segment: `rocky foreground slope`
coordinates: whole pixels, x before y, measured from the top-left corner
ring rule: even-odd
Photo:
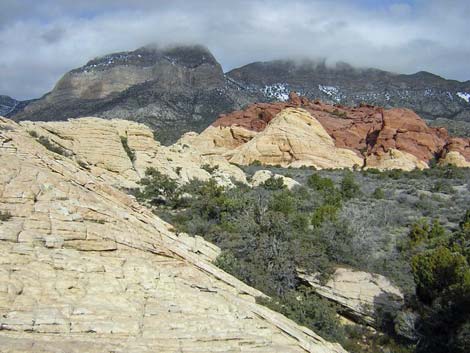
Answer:
[[[402,108],[386,109],[368,105],[353,107],[326,104],[319,101],[312,101],[292,93],[288,102],[254,104],[244,110],[221,116],[209,127],[199,135],[192,133],[184,135],[179,143],[187,143],[197,149],[204,155],[219,155],[236,164],[247,165],[254,163],[297,167],[302,166],[313,166],[320,169],[329,168],[366,168],[411,170],[427,168],[430,163],[452,164],[463,167],[470,167],[470,139],[451,137],[444,128],[431,128],[413,111]]]
[[[1,117],[0,123],[0,208],[2,215],[0,226],[0,345],[2,352],[233,352],[345,352],[339,345],[328,343],[311,331],[299,326],[282,316],[255,303],[255,297],[263,295],[215,267],[207,260],[213,257],[211,246],[201,240],[197,243],[172,232],[171,227],[136,202],[133,198],[113,187],[108,182],[113,171],[99,166],[104,160],[96,161],[97,168],[107,171],[100,174],[74,155],[63,156],[44,147],[28,129]],[[68,136],[61,136],[72,145],[78,140]],[[117,152],[110,144],[109,155]],[[83,145],[76,151],[83,151],[87,146]]]

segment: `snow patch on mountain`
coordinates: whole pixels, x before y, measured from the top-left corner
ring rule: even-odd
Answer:
[[[324,85],[318,85],[318,89],[333,99],[339,102],[341,98],[339,96],[340,91],[339,90],[337,87]]]
[[[457,96],[464,100],[468,103],[470,103],[470,93],[464,92],[456,92]]]
[[[270,98],[274,98],[277,100],[282,101],[286,101],[290,98],[289,97],[290,90],[287,84],[283,83],[278,83],[271,85],[267,85],[263,88],[260,90],[264,93],[263,94]]]

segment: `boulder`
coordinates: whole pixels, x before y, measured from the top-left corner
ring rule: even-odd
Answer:
[[[337,268],[332,276],[325,284],[321,283],[319,276],[306,273],[300,270],[298,273],[299,278],[307,282],[319,295],[328,299],[338,304],[342,307],[344,314],[358,322],[375,327],[376,325],[377,314],[381,312],[397,312],[404,306],[404,296],[400,289],[394,286],[386,277],[376,274],[354,270],[347,268]]]
[[[301,184],[299,183],[293,179],[285,176],[273,173],[271,171],[265,170],[260,170],[256,172],[255,173],[251,179],[251,185],[256,187],[262,184],[266,181],[272,177],[281,179],[285,187],[289,189],[290,190],[294,188],[295,186],[299,186]]]

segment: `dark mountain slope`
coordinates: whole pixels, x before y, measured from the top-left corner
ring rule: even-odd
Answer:
[[[243,87],[251,90],[264,92],[268,97],[284,98],[286,93],[293,90],[311,99],[319,99],[333,103],[348,105],[356,105],[362,102],[388,107],[406,107],[414,110],[425,119],[432,119],[443,118],[470,121],[470,81],[464,82],[449,80],[427,72],[420,72],[410,75],[401,75],[375,69],[360,69],[354,68],[347,64],[340,63],[333,67],[329,67],[322,63],[307,62],[299,63],[291,61],[273,61],[269,62],[256,62],[231,71],[226,75]]]

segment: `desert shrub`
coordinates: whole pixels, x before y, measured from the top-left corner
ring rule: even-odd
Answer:
[[[321,177],[318,173],[313,173],[307,180],[307,185],[313,189],[317,191],[324,192],[329,192],[335,188],[334,182],[330,179]]]
[[[371,196],[375,199],[383,199],[385,198],[385,194],[383,189],[379,187],[377,187],[374,191]]]
[[[43,136],[40,136],[37,140],[38,142],[50,151],[57,154],[64,156],[67,156],[68,154],[66,150],[60,146],[50,141],[47,137]]]
[[[341,182],[341,184],[340,188],[342,197],[347,200],[356,197],[360,196],[361,192],[360,187],[356,182],[354,175],[352,172],[346,172]]]
[[[261,184],[262,187],[268,190],[278,190],[285,189],[286,187],[282,178],[281,177],[271,176],[270,178],[265,181]]]
[[[296,209],[296,200],[291,192],[287,190],[285,190],[274,194],[269,204],[269,209],[286,215],[292,214]]]
[[[133,162],[135,161],[136,155],[135,157],[135,153],[129,146],[127,137],[121,136],[120,138],[122,146],[130,160]]]
[[[325,204],[315,209],[312,215],[311,224],[315,227],[319,227],[326,221],[334,221],[337,219],[338,207],[333,205],[327,204]]]
[[[288,292],[282,299],[278,298],[269,299],[259,298],[256,301],[267,306],[276,311],[280,312],[298,323],[298,324],[312,328],[317,333],[329,340],[343,342],[345,339],[345,331],[338,318],[335,306],[325,299],[320,297],[310,288],[301,286],[297,290]]]
[[[12,216],[10,212],[8,211],[0,211],[0,222],[4,222],[10,220]]]
[[[38,138],[39,136],[37,132],[33,130],[29,130],[28,132],[30,136],[34,138]]]
[[[159,206],[164,205],[172,207],[178,206],[181,199],[181,190],[178,184],[172,179],[153,168],[148,168],[145,173],[145,177],[139,181],[141,189],[136,195],[138,199],[148,202],[154,206]]]
[[[455,193],[455,191],[450,183],[446,180],[439,180],[435,182],[431,189],[432,192],[437,192],[449,194]]]
[[[209,164],[205,164],[201,166],[202,169],[206,171],[210,174],[214,173],[215,171],[219,169],[219,166],[217,165],[212,166]]]
[[[344,111],[339,111],[338,109],[334,109],[330,114],[331,114],[340,118],[345,118],[347,117],[347,113]]]
[[[418,352],[442,353],[447,352],[467,352],[470,348],[468,334],[470,311],[470,259],[466,250],[470,239],[468,231],[470,224],[468,220],[470,214],[467,212],[459,226],[458,230],[448,237],[447,241],[435,242],[429,241],[421,252],[414,255],[411,259],[411,265],[416,286],[416,291],[418,302],[418,308],[422,317],[420,328],[420,334],[422,338],[417,348]],[[438,230],[434,231],[440,236],[442,232]]]

